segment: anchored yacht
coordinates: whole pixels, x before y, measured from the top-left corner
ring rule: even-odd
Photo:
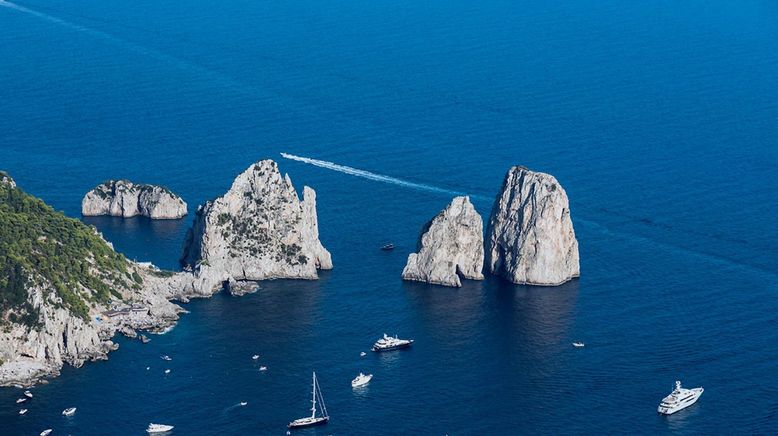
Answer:
[[[368,374],[366,375],[360,372],[358,376],[354,379],[351,381],[352,388],[358,388],[367,385],[371,380],[373,376],[372,374]]]
[[[393,337],[388,335],[384,333],[383,337],[376,342],[372,347],[372,351],[379,352],[395,350],[409,347],[413,343],[413,339],[400,339],[397,336]]]
[[[323,397],[314,371],[313,376],[312,401],[311,416],[297,419],[288,424],[288,429],[315,426],[325,424],[328,422],[329,418],[326,408],[323,401]],[[318,400],[318,405],[321,412],[321,416],[316,416],[317,408],[317,398]]]
[[[71,407],[64,410],[63,409],[62,415],[65,416],[69,416],[67,417],[73,416],[76,412],[77,408],[75,407]]]
[[[33,398],[33,394],[28,390],[26,390],[22,393],[28,398]]]
[[[658,408],[658,413],[668,415],[675,413],[695,403],[703,393],[704,389],[701,387],[690,389],[682,388],[680,381],[676,381],[674,390],[662,400]]]
[[[163,433],[171,431],[171,430],[175,427],[170,425],[158,424],[150,423],[147,429],[146,428],[146,432],[150,434]]]

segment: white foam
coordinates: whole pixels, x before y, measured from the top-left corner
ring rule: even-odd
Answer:
[[[305,157],[298,156],[281,152],[281,156],[287,159],[293,160],[354,176],[385,183],[392,184],[408,188],[432,192],[449,194],[454,195],[468,195],[464,193],[435,186],[421,183],[412,182],[397,178],[339,164],[332,162]],[[470,196],[474,198],[480,196]]]

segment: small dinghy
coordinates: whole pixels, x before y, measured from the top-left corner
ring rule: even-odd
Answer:
[[[158,424],[150,423],[147,429],[146,428],[146,432],[150,434],[154,434],[163,433],[171,431],[171,430],[175,427],[170,425]]]
[[[360,357],[362,357],[366,356],[367,353],[365,352],[361,352],[360,355]]]
[[[26,412],[29,410],[27,409],[22,409],[19,411],[19,415],[23,415],[27,413]]]
[[[382,251],[390,251],[394,249],[395,247],[393,243],[390,243],[383,245],[381,248]]]
[[[328,422],[329,418],[326,408],[323,401],[323,397],[314,371],[313,376],[312,401],[311,416],[297,419],[288,424],[288,428],[299,428],[315,426],[325,424]],[[316,416],[317,408],[317,404],[321,412],[321,416]]]
[[[18,404],[23,403],[27,401],[27,398],[20,398],[16,400],[17,405]]]
[[[168,361],[172,361],[172,358],[170,356],[166,355],[162,355],[159,357],[163,360]]]
[[[165,374],[169,374],[171,371],[170,369],[166,369],[164,372]]]
[[[28,398],[33,398],[33,394],[28,390],[25,390],[23,393],[24,396]]]
[[[40,436],[47,436],[52,433],[53,429],[46,429],[40,433]]]
[[[267,367],[265,366],[260,366],[259,371],[266,371],[267,369]]]
[[[144,335],[140,335],[140,337],[139,337],[142,343],[147,343],[151,341],[151,339]]]
[[[256,354],[252,356],[253,361],[254,360],[258,360],[260,356],[257,354]]]
[[[572,345],[577,348],[581,348],[585,347],[585,344],[582,342],[573,342]]]
[[[76,412],[77,408],[75,407],[71,407],[64,410],[63,409],[62,415],[65,416],[69,417],[74,415]]]
[[[354,379],[351,381],[352,388],[357,388],[362,387],[368,384],[371,380],[373,376],[372,374],[368,374],[366,375],[360,372],[358,376]]]

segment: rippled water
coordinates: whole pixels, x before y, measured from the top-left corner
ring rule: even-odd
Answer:
[[[235,176],[257,159],[274,158],[300,189],[304,183],[318,190],[321,237],[336,266],[315,282],[278,281],[265,283],[257,294],[237,298],[221,295],[185,305],[190,311],[174,330],[145,344],[124,340],[108,361],[66,370],[49,385],[36,388],[26,416],[17,416],[16,390],[0,389],[0,434],[35,434],[50,426],[59,434],[140,434],[151,420],[176,425],[175,434],[283,434],[287,422],[307,413],[311,371],[317,370],[332,422],[301,434],[731,433],[775,433],[778,410],[778,257],[775,253],[778,171],[778,51],[778,10],[773,2],[543,2],[275,2],[22,1],[0,4],[0,162],[24,189],[77,218],[82,194],[110,176],[166,185],[183,196],[191,208],[225,191]],[[582,278],[555,289],[513,286],[494,278],[451,289],[402,282],[398,277],[420,227],[458,192],[469,193],[485,218],[506,169],[514,163],[554,174],[567,189],[581,252]],[[126,256],[175,269],[189,218],[175,222],[89,218]],[[706,390],[698,404],[669,418],[656,415],[656,405],[678,379]],[[359,356],[384,331],[416,339],[413,349],[392,354]],[[376,375],[366,390],[354,393],[348,383],[360,370]],[[281,152],[331,163],[323,167],[281,157]],[[337,171],[334,163],[378,176]],[[393,253],[377,250],[387,240],[398,245]],[[79,407],[73,418],[59,416],[69,406]]]

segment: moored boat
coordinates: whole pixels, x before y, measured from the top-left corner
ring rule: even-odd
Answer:
[[[27,413],[26,412],[29,410],[27,409],[22,409],[19,411],[19,415],[23,415]]]
[[[394,249],[395,247],[393,243],[389,243],[384,245],[381,247],[381,250],[386,251],[390,251]]]
[[[585,347],[585,344],[582,342],[573,342],[572,345],[577,348],[581,348]]]
[[[170,431],[175,427],[171,425],[158,424],[150,423],[147,429],[146,430],[147,433],[152,434],[162,433]]]
[[[27,401],[27,398],[20,398],[16,400],[17,405],[18,404],[23,403]]]
[[[394,350],[410,347],[414,340],[412,339],[401,339],[396,336],[392,337],[384,333],[383,337],[376,342],[372,347],[372,351],[377,352],[391,351]]]
[[[308,427],[326,424],[329,419],[315,372],[314,371],[313,376],[312,399],[311,416],[297,419],[288,424],[288,429]],[[321,412],[320,416],[316,416],[317,410],[317,405]]]
[[[367,374],[367,375],[360,372],[358,376],[354,379],[351,381],[352,388],[357,388],[362,387],[368,384],[371,380],[373,376],[372,374]]]
[[[53,429],[46,429],[40,433],[40,436],[47,436],[52,433]]]
[[[70,407],[63,410],[62,415],[65,416],[73,416],[76,412],[77,408],[75,407]]]
[[[669,415],[675,413],[688,407],[697,402],[704,390],[702,387],[690,389],[682,388],[680,380],[675,382],[675,387],[671,394],[663,398],[657,410],[659,414]]]
[[[33,394],[28,390],[25,390],[22,394],[28,398],[33,398]]]

